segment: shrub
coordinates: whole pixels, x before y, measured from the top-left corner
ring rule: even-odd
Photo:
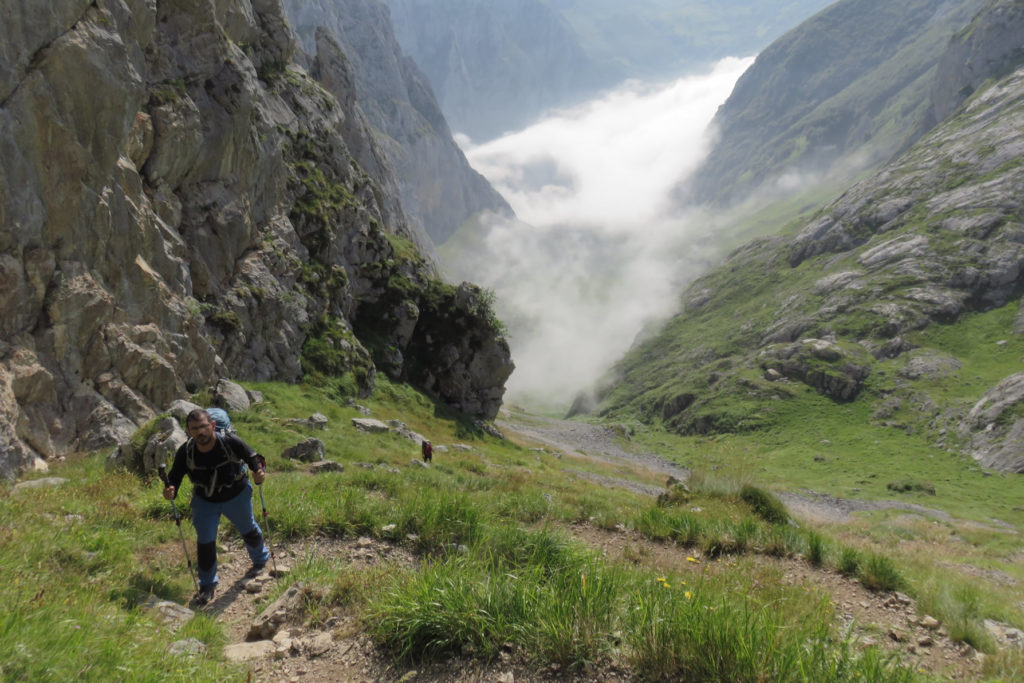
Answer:
[[[887,489],[898,493],[913,492],[921,492],[930,495],[936,495],[936,489],[931,483],[910,479],[906,479],[898,481],[887,483]]]

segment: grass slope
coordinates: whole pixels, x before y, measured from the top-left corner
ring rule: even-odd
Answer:
[[[363,413],[325,389],[304,385],[258,384],[266,402],[233,417],[236,427],[269,461],[271,475],[263,489],[275,511],[271,541],[363,535],[412,547],[418,562],[355,574],[342,564],[300,563],[267,600],[299,581],[309,586],[306,605],[315,622],[341,610],[354,615],[383,651],[409,663],[448,657],[453,653],[491,660],[509,646],[540,669],[554,665],[573,671],[615,660],[642,680],[910,680],[918,676],[874,648],[860,649],[838,627],[828,595],[771,580],[756,560],[762,554],[803,557],[810,565],[849,571],[874,589],[902,588],[926,603],[935,615],[964,623],[964,640],[989,649],[978,620],[993,616],[1021,626],[1024,620],[1005,587],[950,579],[951,572],[899,550],[900,543],[939,544],[952,564],[964,561],[1022,579],[1012,562],[1013,543],[1003,531],[950,519],[934,527],[890,519],[862,520],[839,534],[787,524],[769,488],[785,479],[818,486],[831,477],[854,484],[853,469],[843,462],[861,447],[858,437],[829,430],[827,413],[801,437],[758,444],[738,437],[690,440],[646,430],[635,438],[700,470],[689,491],[670,489],[658,504],[625,488],[597,487],[582,473],[652,484],[655,474],[494,438],[407,388],[383,383],[365,404],[376,418],[400,420],[438,445],[464,444],[468,449],[436,450],[433,467],[414,466],[419,445],[395,434],[364,434],[349,421]],[[0,491],[0,563],[5,569],[0,588],[0,677],[4,680],[229,680],[246,674],[220,657],[226,638],[222,625],[200,614],[174,633],[140,606],[150,595],[184,603],[192,589],[176,531],[156,480],[105,468],[103,453],[72,458],[52,472],[69,480],[59,487],[17,491],[5,483]],[[688,573],[608,560],[565,531],[579,524],[607,529],[630,527],[655,542],[676,544],[694,567],[721,557],[733,571]],[[987,479],[940,457],[936,496],[926,501],[979,520],[997,514],[1013,525],[1024,524],[1019,511],[991,502],[1000,479]],[[317,411],[329,417],[328,428],[315,434],[346,471],[315,475],[276,454],[310,434],[289,421]],[[811,451],[827,435],[837,464],[831,474],[800,463],[787,474],[779,450]],[[169,642],[193,636],[210,648],[201,658],[167,654]],[[890,465],[902,458],[929,457],[892,437]],[[950,503],[943,476],[964,481],[963,501]],[[994,676],[1020,662],[998,655],[988,664]],[[865,491],[873,493],[895,473],[878,462],[879,482]]]

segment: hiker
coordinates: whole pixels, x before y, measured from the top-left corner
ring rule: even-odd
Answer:
[[[218,582],[216,547],[217,532],[221,515],[226,516],[241,534],[253,565],[250,573],[254,575],[262,571],[270,557],[262,532],[254,517],[252,497],[253,490],[246,473],[246,464],[253,470],[253,481],[259,486],[265,479],[265,460],[233,432],[217,433],[215,424],[206,410],[199,408],[190,412],[186,419],[186,430],[191,438],[177,449],[163,494],[166,499],[174,501],[183,477],[187,474],[194,485],[191,506],[193,523],[197,534],[197,558],[199,590],[196,600],[197,604],[206,604],[212,600]]]
[[[432,462],[432,446],[430,441],[424,440],[422,443],[422,456],[424,462]]]

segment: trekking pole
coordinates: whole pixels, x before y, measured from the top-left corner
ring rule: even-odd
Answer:
[[[268,548],[275,576],[278,576],[278,571],[276,565],[275,553],[268,542],[269,532],[269,525],[268,514],[264,499],[262,484],[259,484],[258,487],[262,510],[264,525],[264,542]]]
[[[276,564],[275,554],[268,541],[269,535],[269,524],[268,513],[264,498],[262,484],[257,484],[262,509],[263,521],[264,521],[263,530],[264,543],[267,547],[270,554],[274,575],[278,577],[278,572]],[[266,472],[266,460],[260,455],[258,455],[263,471]]]
[[[197,578],[193,568],[191,558],[188,552],[181,525],[182,516],[179,511],[174,500],[171,499],[172,508],[175,520],[179,533],[190,574],[193,580],[198,594],[199,586]],[[158,467],[158,474],[165,487],[169,486],[169,482],[166,470],[166,465],[162,463]]]

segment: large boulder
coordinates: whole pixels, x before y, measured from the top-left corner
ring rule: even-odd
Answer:
[[[1024,373],[1017,373],[1006,378],[984,395],[972,408],[959,425],[961,434],[968,442],[967,450],[982,466],[1005,472],[1024,473]]]

